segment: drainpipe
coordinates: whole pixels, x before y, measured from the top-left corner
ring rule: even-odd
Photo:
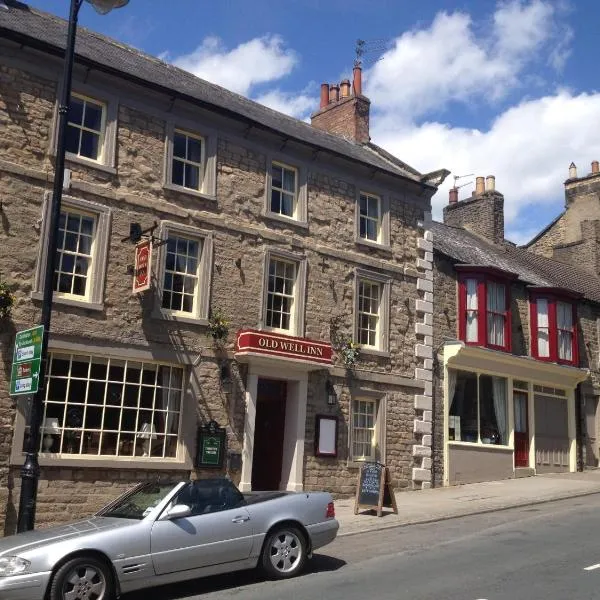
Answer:
[[[583,396],[581,388],[581,384],[578,384],[575,391],[575,401],[576,437],[576,457],[577,471],[581,473],[584,469],[583,446],[585,441],[584,424],[583,425],[584,412],[582,404]]]

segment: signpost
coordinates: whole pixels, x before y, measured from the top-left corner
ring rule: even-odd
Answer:
[[[43,326],[36,326],[36,327],[16,333],[16,335],[11,376],[10,395],[32,394],[37,392],[39,387],[39,380],[42,345],[44,330]]]
[[[145,291],[150,288],[150,274],[152,259],[152,239],[148,239],[138,243],[135,248],[135,261],[134,268],[133,293],[137,293]]]

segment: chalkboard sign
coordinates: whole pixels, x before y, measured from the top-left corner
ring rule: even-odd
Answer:
[[[381,463],[373,462],[365,462],[361,466],[358,477],[354,514],[358,514],[359,509],[371,509],[376,510],[378,516],[382,516],[382,507],[387,507],[392,508],[394,513],[397,514],[397,508],[395,500],[395,496],[392,488],[387,467]]]

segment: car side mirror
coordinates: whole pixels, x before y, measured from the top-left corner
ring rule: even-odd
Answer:
[[[183,504],[176,504],[167,512],[166,517],[168,519],[174,519],[186,517],[190,515],[192,511],[190,506]]]

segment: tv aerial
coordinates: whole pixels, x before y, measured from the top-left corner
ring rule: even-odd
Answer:
[[[457,186],[457,182],[459,179],[463,179],[467,177],[472,177],[475,175],[473,174],[467,174],[465,175],[453,175],[454,183],[453,189],[459,189],[468,185],[472,184],[473,182],[474,181],[470,180]]]
[[[393,41],[392,39],[383,39],[367,40],[357,39],[355,49],[356,58],[354,62],[355,66],[360,66],[364,64],[372,64],[384,58],[384,56],[370,57],[367,55],[381,54],[391,49]]]

